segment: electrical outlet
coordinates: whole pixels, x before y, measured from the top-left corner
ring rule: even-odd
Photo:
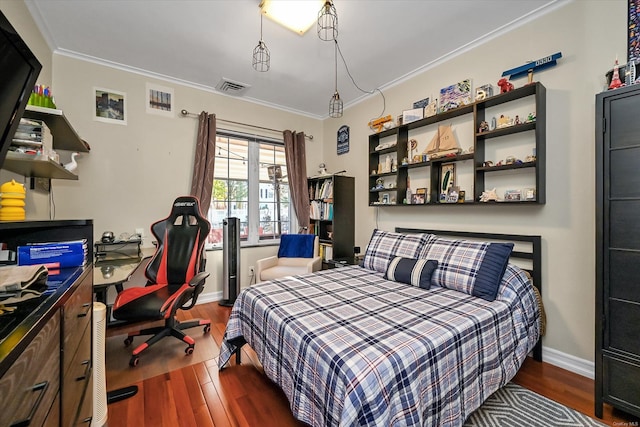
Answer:
[[[249,269],[249,276],[253,276],[255,272],[254,270],[254,266],[250,266]]]
[[[135,230],[135,234],[137,234],[141,237],[144,237],[144,229],[142,228],[136,228]]]

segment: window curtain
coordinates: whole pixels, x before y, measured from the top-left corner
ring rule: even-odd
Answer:
[[[294,131],[287,130],[283,131],[284,141],[285,155],[287,166],[288,180],[290,188],[290,195],[300,230],[306,230],[303,232],[308,232],[309,224],[309,195],[307,185],[305,138],[304,132],[297,133]]]
[[[206,217],[209,211],[212,195],[215,158],[216,132],[216,116],[203,111],[199,114],[198,130],[191,187],[191,195],[197,197],[200,203],[201,214]]]

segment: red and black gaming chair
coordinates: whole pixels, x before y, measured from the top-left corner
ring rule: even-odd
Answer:
[[[113,315],[115,319],[133,322],[165,319],[165,325],[129,333],[124,343],[128,346],[133,342],[133,337],[140,335],[154,335],[133,350],[130,365],[137,366],[140,353],[163,338],[171,335],[189,344],[185,351],[188,356],[193,353],[195,341],[181,330],[198,326],[204,326],[204,333],[209,333],[211,320],[207,319],[197,319],[181,322],[177,320],[176,313],[179,309],[184,310],[192,308],[203,289],[205,280],[209,275],[204,269],[205,259],[203,255],[204,245],[210,230],[210,223],[201,215],[198,198],[183,195],[175,200],[170,214],[167,218],[152,224],[151,231],[157,240],[157,248],[145,271],[147,283],[144,287],[134,287],[123,290],[117,297],[113,307]]]

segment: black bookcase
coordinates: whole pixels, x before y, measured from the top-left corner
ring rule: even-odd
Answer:
[[[640,106],[640,84],[602,93],[596,96],[596,305],[595,414],[601,418],[603,413],[603,402],[635,415],[640,417],[640,280],[640,223],[638,219],[640,215],[640,122],[637,117]]]
[[[508,201],[509,205],[546,204],[546,88],[539,81],[528,85],[419,120],[369,135],[368,180],[369,206],[436,206],[489,205],[493,203],[479,203],[478,199],[483,192],[492,189],[487,183],[497,179],[506,184],[518,174],[530,173],[534,174],[532,186],[535,190],[535,196],[517,201]],[[472,139],[458,142],[467,151],[454,156],[441,157],[423,161],[414,161],[411,157],[412,152],[409,147],[412,131],[429,127],[436,131],[439,124],[446,124],[461,116],[471,122],[474,130]],[[472,188],[467,188],[464,203],[446,203],[441,201],[438,189],[443,164],[470,162],[473,176]],[[526,103],[537,117],[529,122],[523,115],[520,123],[492,130],[479,131],[481,122],[490,120],[491,116],[499,116],[501,111],[517,103]],[[488,158],[487,153],[493,149],[504,147],[515,147],[520,142],[527,141],[533,147],[534,159],[521,158],[521,162],[490,166],[486,161],[491,160],[495,163],[497,159]],[[409,169],[428,179],[429,202],[419,205],[405,204]],[[391,157],[394,167],[390,170],[378,167],[386,162],[387,157]],[[381,140],[394,142],[392,146],[381,148]],[[382,189],[376,185],[380,178],[386,183]]]
[[[355,181],[353,177],[338,175],[329,175],[320,177],[308,178],[310,204],[310,232],[319,236],[320,244],[331,249],[328,257],[325,251],[325,259],[344,260],[350,261],[354,259],[355,194]]]

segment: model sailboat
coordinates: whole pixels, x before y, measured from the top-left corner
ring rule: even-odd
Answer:
[[[461,152],[453,132],[451,125],[440,125],[436,134],[423,152],[423,154],[428,154],[430,158],[436,158],[451,155],[456,155]]]

